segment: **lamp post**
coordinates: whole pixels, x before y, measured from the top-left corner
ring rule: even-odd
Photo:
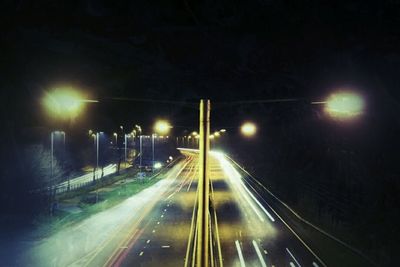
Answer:
[[[115,144],[118,149],[118,134],[114,132],[113,135],[115,138]]]
[[[154,168],[155,158],[155,136],[157,136],[153,133],[151,137],[152,139],[152,168],[153,172],[154,170],[153,166]]]
[[[152,137],[152,170],[154,170],[155,156],[155,138],[157,135],[158,134],[163,135],[168,133],[172,127],[168,121],[164,120],[158,120],[154,125],[154,132],[151,137]]]
[[[130,134],[125,134],[124,137],[124,149],[125,147],[124,153],[125,167],[127,167],[127,149],[128,137],[130,137]]]
[[[63,137],[63,148],[65,152],[65,132],[63,131],[52,131],[51,134],[51,167],[51,178],[53,181],[54,171],[54,136],[57,134],[61,134]]]
[[[141,170],[142,166],[142,155],[143,141],[143,137],[141,134],[139,137],[139,148],[140,152],[139,163],[139,167]]]

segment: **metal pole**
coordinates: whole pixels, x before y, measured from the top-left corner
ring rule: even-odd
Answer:
[[[125,167],[127,167],[127,134],[125,134],[124,137],[125,147],[125,151],[124,155],[125,159]]]
[[[99,166],[98,167],[99,163],[99,133],[96,133],[96,177],[97,175],[97,170]]]
[[[94,147],[93,145],[94,150],[96,150],[96,138],[97,140],[96,135],[92,135],[93,139],[93,143]],[[93,174],[93,182],[95,180],[96,166],[95,164]]]
[[[51,182],[53,179],[53,161],[54,145],[54,132],[51,132]]]
[[[154,166],[154,161],[155,159],[154,157],[155,153],[154,155],[155,149],[155,134],[152,134],[152,170],[155,171],[153,170]]]
[[[142,166],[142,135],[140,135],[139,139],[140,157],[140,162],[139,167],[141,170]]]
[[[197,254],[196,258],[197,266],[202,267],[208,267],[209,263],[209,162],[208,155],[210,143],[209,144],[210,122],[210,100],[201,100],[200,105],[200,138],[199,161],[198,203],[197,224]]]

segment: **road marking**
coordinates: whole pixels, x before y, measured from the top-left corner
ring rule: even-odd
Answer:
[[[258,256],[261,263],[261,266],[263,267],[267,267],[267,266],[262,255],[257,243],[256,242],[254,239],[252,242]]]
[[[319,266],[316,262],[312,262],[312,265],[315,267],[319,267]]]
[[[288,248],[286,248],[286,250],[289,254],[299,267],[301,267],[301,266],[297,260]]]
[[[146,240],[148,241],[145,243],[149,244],[150,242],[150,240]]]
[[[142,250],[139,255],[140,256],[142,256],[144,253]]]
[[[245,263],[242,252],[240,245],[238,240],[236,240],[235,243],[239,258],[241,266],[241,267],[245,267]]]
[[[163,245],[162,248],[170,248],[170,245]]]
[[[290,266],[292,267],[296,267],[294,263],[292,262],[290,262]]]

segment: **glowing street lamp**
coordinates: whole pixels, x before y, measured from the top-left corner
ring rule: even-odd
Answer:
[[[172,127],[168,121],[164,120],[160,120],[156,122],[154,126],[154,131],[159,134],[164,135],[168,133]]]
[[[115,138],[115,143],[118,148],[118,134],[114,132],[113,135]]]
[[[241,127],[240,129],[242,134],[247,137],[250,137],[255,135],[257,131],[257,128],[255,124],[251,122],[245,122]]]
[[[76,117],[83,109],[85,102],[99,102],[95,100],[89,100],[85,99],[83,95],[76,91],[69,88],[58,88],[46,93],[42,101],[42,103],[48,112],[49,115],[60,119],[68,119]]]
[[[321,102],[325,104],[324,110],[327,115],[334,119],[339,120],[350,120],[358,117],[363,114],[365,108],[365,104],[364,100],[362,96],[354,92],[350,91],[342,91],[335,93],[331,94],[325,102]]]

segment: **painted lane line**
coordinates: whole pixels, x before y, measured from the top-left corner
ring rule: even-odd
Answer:
[[[312,262],[312,265],[315,267],[319,267],[319,266],[316,262]]]
[[[294,261],[295,261],[298,266],[298,267],[302,267],[301,266],[290,250],[287,248],[286,249],[286,250]]]
[[[242,252],[238,239],[237,241],[236,239],[235,243],[239,258],[241,266],[241,267],[245,267],[246,266],[245,263]]]
[[[267,267],[267,266],[264,259],[258,246],[258,245],[254,239],[252,242],[258,256],[261,263],[261,266],[263,267]]]
[[[160,246],[163,248],[170,248],[170,245],[162,245],[164,246]]]

